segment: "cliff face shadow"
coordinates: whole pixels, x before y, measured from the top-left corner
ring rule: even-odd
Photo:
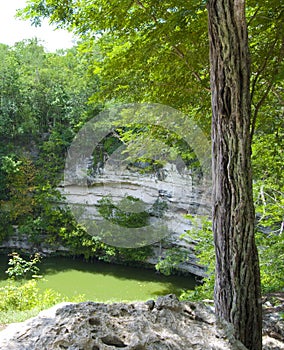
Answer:
[[[39,274],[48,280],[48,276],[53,276],[62,273],[70,273],[78,271],[84,274],[89,274],[108,277],[112,277],[117,280],[126,284],[130,281],[134,281],[137,282],[137,288],[144,283],[160,283],[162,287],[150,294],[154,296],[174,293],[178,294],[183,289],[193,289],[197,282],[194,275],[190,275],[185,277],[181,276],[165,276],[160,274],[153,270],[140,267],[136,267],[113,264],[98,261],[88,262],[78,258],[74,259],[67,257],[51,257],[49,258],[44,258],[39,265],[40,269]],[[8,256],[0,256],[0,281],[4,281],[8,278],[4,271],[8,268]],[[74,283],[78,283],[78,281],[74,281]]]
[[[53,258],[48,258],[43,260],[40,269],[40,273],[48,278],[49,275],[72,270],[76,270],[82,272],[104,275],[105,276],[112,276],[120,280],[136,280],[137,283],[150,282],[154,281],[164,283],[170,285],[176,289],[193,289],[196,284],[196,279],[194,275],[184,276],[165,276],[156,272],[155,270],[147,269],[141,267],[137,267],[120,265],[98,261],[90,262],[83,261],[82,259],[75,259],[60,257],[55,257]]]

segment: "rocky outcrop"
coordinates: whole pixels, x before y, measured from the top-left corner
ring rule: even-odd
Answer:
[[[150,220],[150,226],[145,226],[145,237],[148,244],[152,243],[153,253],[145,263],[148,267],[152,266],[154,268],[157,263],[165,258],[169,249],[174,248],[183,253],[184,261],[175,268],[183,273],[190,273],[202,277],[206,277],[206,269],[197,262],[194,250],[196,242],[188,236],[181,239],[180,235],[193,227],[191,220],[183,214],[210,214],[210,186],[202,185],[194,182],[191,174],[174,164],[167,164],[159,170],[159,174],[143,174],[135,169],[130,169],[124,164],[118,165],[113,159],[104,165],[103,169],[92,176],[87,177],[85,184],[76,171],[71,172],[67,177],[65,173],[65,181],[59,189],[66,198],[67,204],[72,208],[79,207],[79,211],[92,222],[96,222],[100,228],[102,224],[102,218],[98,212],[98,202],[105,196],[110,195],[116,204],[127,196],[139,198],[147,210],[151,211]],[[50,243],[45,241],[45,236],[37,237],[36,242],[31,240],[27,234],[19,234],[16,227],[14,227],[15,234],[8,236],[5,241],[0,242],[0,252],[4,252],[16,250],[25,253],[39,252],[44,256],[54,255],[65,255],[69,253],[69,249],[58,242]],[[166,205],[166,209],[161,219],[156,215],[153,209],[158,202]],[[162,235],[156,234],[163,225]],[[151,239],[151,235],[158,235],[158,239]],[[125,234],[125,227],[122,227],[122,233]],[[114,245],[112,238],[109,244]],[[117,227],[115,234],[119,231]],[[163,233],[165,228],[165,236]],[[66,205],[66,202],[61,204]]]
[[[218,322],[212,311],[203,305],[189,302],[179,302],[174,295],[157,298],[157,301],[150,300],[144,303],[119,304],[107,304],[88,302],[76,304],[61,305],[41,313],[38,317],[29,320],[21,324],[13,324],[0,333],[0,349],[5,350],[58,350],[62,349],[75,350],[108,350],[122,348],[129,350],[188,350],[192,349],[207,350],[219,349],[234,350],[244,350],[247,349],[232,336],[232,328],[225,322]]]
[[[101,172],[92,177],[88,176],[88,186],[81,183],[81,179],[76,176],[76,172],[72,173],[67,177],[69,182],[62,184],[60,190],[66,198],[68,205],[72,208],[79,206],[81,212],[92,221],[97,222],[100,228],[102,218],[98,212],[98,202],[105,196],[110,195],[115,203],[128,196],[139,198],[150,211],[157,202],[167,205],[163,218],[158,219],[152,209],[151,225],[154,229],[148,231],[149,226],[145,226],[146,239],[153,234],[157,234],[156,226],[165,225],[167,234],[160,236],[155,240],[150,239],[148,243],[152,243],[153,253],[146,262],[147,267],[154,267],[161,260],[165,259],[169,249],[174,248],[184,253],[185,261],[175,268],[183,273],[190,273],[202,277],[206,277],[206,269],[198,263],[194,253],[195,241],[188,236],[181,239],[180,235],[193,227],[191,220],[183,214],[210,214],[210,200],[208,194],[210,187],[195,183],[189,173],[179,171],[175,164],[168,164],[162,169],[164,174],[162,178],[156,174],[143,174],[132,169],[108,162]],[[16,225],[14,228],[15,234],[8,236],[5,241],[0,242],[0,252],[4,252],[16,250],[25,253],[39,252],[44,256],[54,255],[65,255],[69,253],[69,249],[58,242],[48,243],[43,236],[37,238],[36,242],[31,240],[28,235],[18,233]]]
[[[168,163],[158,171],[163,173],[162,177],[155,173],[149,174],[139,172],[137,168],[131,169],[124,163],[110,159],[102,169],[92,176],[84,177],[84,173],[81,168],[76,170],[65,173],[65,181],[60,189],[70,206],[78,215],[83,223],[90,221],[96,222],[98,227],[102,227],[102,218],[98,212],[98,203],[104,197],[110,195],[114,203],[118,203],[127,196],[139,198],[144,207],[152,213],[150,225],[155,228],[151,231],[147,225],[145,239],[148,243],[152,243],[154,248],[154,255],[147,261],[153,265],[165,257],[168,248],[177,248],[187,253],[187,260],[177,268],[180,270],[204,277],[206,273],[205,269],[198,264],[194,252],[195,241],[188,236],[186,240],[179,237],[193,227],[192,221],[183,214],[201,214],[210,215],[210,194],[211,188],[209,184],[195,182],[189,172],[179,170],[177,165]],[[167,208],[163,213],[162,219],[158,219],[153,210],[156,203],[164,203]],[[166,226],[163,234],[158,234],[158,239],[154,240],[162,225]],[[120,231],[116,226],[114,235],[119,235]],[[122,228],[122,235],[125,235],[125,228]],[[107,226],[102,232],[109,231]],[[114,236],[109,241],[114,242]]]
[[[129,350],[224,350],[247,350],[244,346],[234,338],[231,325],[216,318],[211,308],[199,303],[181,302],[173,295],[168,295],[155,300],[150,300],[146,302],[132,303],[127,304],[123,303],[109,304],[86,302],[77,304],[67,303],[62,303],[42,312],[36,317],[22,323],[12,324],[0,332],[0,349],[5,350],[58,350],[62,349],[75,350],[108,350],[122,348]],[[277,300],[277,306],[273,307],[269,301],[264,304],[263,338],[263,350],[284,350],[284,322],[279,311],[284,311],[283,292],[281,298]],[[274,295],[272,300],[276,300]]]
[[[43,256],[58,255],[67,255],[70,251],[68,248],[56,242],[52,243],[46,242],[46,236],[42,235],[37,237],[37,242],[32,241],[27,234],[19,234],[15,226],[15,234],[9,235],[4,241],[0,242],[0,252],[3,253],[15,251],[19,251],[26,254],[32,254],[38,252]]]
[[[284,350],[284,292],[275,292],[267,294],[263,297],[263,336],[264,350]]]

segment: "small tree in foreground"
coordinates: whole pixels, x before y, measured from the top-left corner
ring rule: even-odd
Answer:
[[[20,256],[17,252],[14,252],[10,254],[11,257],[8,262],[9,268],[5,271],[9,278],[14,279],[22,279],[33,276],[37,276],[37,275],[39,271],[38,263],[40,263],[41,259],[41,257],[39,253],[35,253],[34,256],[30,256],[30,260],[26,260]]]

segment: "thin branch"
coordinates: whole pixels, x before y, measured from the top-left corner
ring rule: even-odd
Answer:
[[[184,61],[186,66],[191,70],[192,67],[190,66],[186,57],[186,55],[177,45],[171,44],[172,49],[176,54],[176,55]],[[134,2],[142,9],[145,11],[147,11],[147,9],[140,0],[135,0]],[[204,83],[197,72],[192,72],[192,74],[195,78],[195,79],[201,83]],[[159,22],[156,16],[152,14],[151,13],[152,20],[153,18],[154,23],[159,24]],[[166,39],[170,42],[168,34],[164,33]],[[209,87],[205,87],[204,85],[204,87],[207,91],[211,91]]]
[[[250,26],[251,23],[256,17],[261,8],[262,7],[258,7],[255,12],[249,20],[247,25]]]
[[[262,64],[257,72],[255,77],[252,82],[251,95],[251,96],[252,101],[254,96],[256,85],[258,82],[260,78],[261,74],[265,69],[267,65],[268,60],[270,56],[268,54],[265,59],[262,63]],[[275,43],[276,42],[274,42],[273,47]],[[271,50],[270,51],[271,53]]]
[[[277,59],[274,70],[271,75],[271,79],[270,84],[269,84],[267,89],[256,105],[254,113],[252,120],[251,129],[251,139],[252,139],[255,129],[256,122],[257,118],[257,115],[261,106],[264,102],[269,92],[272,90],[273,86],[273,80],[278,73],[279,71],[279,67],[284,57],[284,38],[282,33],[283,25],[281,25],[281,29],[279,31],[281,40],[282,39],[280,51],[278,56]],[[276,45],[279,39],[279,36],[276,36],[276,37],[270,48],[271,55],[267,55],[265,60],[261,68],[258,72],[252,84],[251,98],[253,99],[254,94],[256,85],[260,78],[261,74],[265,69],[267,65],[268,61],[268,60],[271,56]],[[278,17],[277,16],[277,20],[281,19],[282,16],[284,11],[282,10],[281,10]]]
[[[271,92],[272,90],[272,92],[276,97],[281,105],[284,106],[284,100],[280,94],[272,87]]]
[[[282,221],[282,222],[279,234],[281,235],[284,231],[284,221]]]
[[[262,105],[266,99],[274,84],[274,77],[278,74],[279,70],[279,66],[283,59],[284,55],[284,37],[282,40],[280,52],[276,63],[275,68],[271,75],[270,82],[266,90],[255,106],[254,114],[253,114],[251,126],[251,140],[253,137],[258,113]],[[265,61],[261,69],[258,73],[256,78],[253,83],[253,85],[252,98],[254,97],[253,96],[257,80],[259,80],[261,74],[264,70],[266,67],[268,60],[270,57],[267,56]],[[272,49],[274,48],[277,42],[277,38],[276,38],[272,45]]]
[[[264,216],[265,214],[265,208],[267,205],[264,192],[264,186],[261,186],[260,191],[261,200],[262,200],[264,206],[263,211]]]
[[[251,99],[253,99],[255,91],[255,89],[256,85],[259,80],[261,75],[266,68],[269,60],[272,55],[274,49],[277,43],[278,39],[279,38],[275,38],[275,39],[271,45],[268,51],[269,53],[270,51],[271,55],[266,55],[266,56],[259,69],[256,75],[254,80],[253,78],[251,93]]]
[[[251,138],[252,140],[255,131],[255,127],[258,113],[262,105],[266,99],[266,98],[271,90],[271,89],[273,85],[273,81],[271,81],[266,90],[259,101],[258,102],[255,107],[252,119],[251,128]]]

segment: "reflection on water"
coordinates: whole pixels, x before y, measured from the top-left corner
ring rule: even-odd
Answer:
[[[155,271],[138,268],[119,265],[109,264],[101,262],[88,263],[81,260],[61,257],[44,258],[40,266],[40,272],[44,278],[39,284],[41,289],[50,288],[57,291],[66,296],[72,296],[76,294],[84,294],[86,300],[109,301],[124,301],[145,300],[170,293],[180,294],[181,290],[186,289],[193,289],[196,284],[194,276],[180,277],[182,276],[172,276],[168,277],[157,274]],[[1,256],[0,259],[1,266],[0,275],[0,287],[6,284],[6,277],[4,272],[7,268],[7,257]]]

